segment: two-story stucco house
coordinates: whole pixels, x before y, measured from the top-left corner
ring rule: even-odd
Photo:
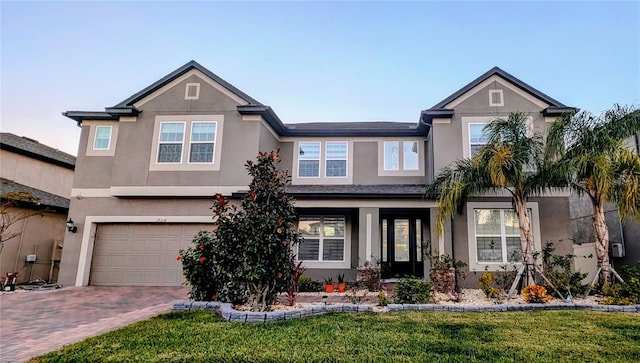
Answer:
[[[518,235],[509,198],[492,196],[472,199],[467,205],[466,212],[445,226],[445,233],[439,237],[435,227],[436,201],[423,199],[424,187],[441,168],[457,158],[467,156],[483,143],[482,125],[513,110],[529,113],[534,129],[542,130],[559,115],[572,109],[495,67],[431,108],[417,113],[417,122],[283,123],[273,111],[192,60],[143,90],[104,111],[69,111],[64,113],[82,128],[69,217],[78,222],[78,233],[67,235],[59,280],[70,285],[179,285],[183,280],[180,263],[175,259],[178,249],[187,245],[198,230],[212,227],[211,198],[216,192],[234,198],[244,193],[250,180],[243,165],[260,151],[281,150],[282,166],[292,171],[292,184],[287,191],[295,197],[300,229],[306,240],[295,252],[315,279],[343,274],[354,281],[359,266],[380,261],[384,277],[409,275],[429,276],[428,247],[467,262],[473,271],[498,270],[517,246]],[[531,199],[536,247],[549,240],[570,240],[568,194]]]
[[[27,193],[36,199],[26,201],[22,200],[14,205],[11,201],[4,206],[12,205],[4,211],[8,214],[3,216],[3,223],[10,224],[3,234],[3,239],[7,239],[0,248],[0,276],[4,277],[6,273],[20,273],[17,283],[40,279],[52,282],[57,280],[63,240],[66,232],[66,223],[75,165],[75,157],[26,137],[4,132],[0,136],[0,190],[4,204],[9,199],[16,201],[16,193]]]

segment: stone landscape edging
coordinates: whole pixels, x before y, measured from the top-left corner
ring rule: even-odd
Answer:
[[[213,311],[224,319],[231,322],[245,322],[249,323],[268,322],[301,318],[335,312],[348,312],[352,313],[369,312],[374,312],[373,305],[367,304],[341,304],[315,305],[294,309],[266,312],[236,311],[231,303],[195,301],[178,301],[173,306],[173,311],[203,310]],[[626,306],[570,303],[562,304],[507,304],[485,305],[453,305],[431,304],[388,304],[386,311],[437,311],[460,312],[497,312],[520,311],[549,311],[584,310],[604,312],[621,312],[636,313],[640,312],[640,305],[630,305]]]

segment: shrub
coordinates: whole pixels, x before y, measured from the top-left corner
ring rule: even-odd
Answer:
[[[378,299],[378,306],[387,306],[390,302],[386,291],[382,290],[378,293],[377,297]]]
[[[431,296],[431,284],[429,281],[422,279],[416,279],[409,278],[405,279],[401,279],[396,288],[396,294],[395,303],[410,303],[419,304],[428,303]]]
[[[376,260],[373,264],[368,261],[360,268],[358,272],[360,276],[360,281],[363,286],[369,291],[380,291],[381,287],[381,279],[379,265],[379,261]]]
[[[323,291],[323,285],[321,282],[312,280],[309,276],[303,274],[303,275],[300,276],[298,284],[299,286],[299,291],[302,292],[318,292]]]
[[[299,282],[302,275],[306,270],[306,267],[302,267],[302,261],[299,261],[297,265],[295,265],[293,273],[291,277],[290,284],[287,289],[287,301],[289,306],[294,306],[296,300],[297,294],[299,291]]]
[[[545,275],[563,296],[574,295],[579,295],[585,293],[588,285],[581,282],[587,277],[588,273],[572,272],[572,261],[576,256],[572,254],[562,256],[554,254],[555,246],[553,242],[547,242],[542,250],[543,264],[543,271]],[[542,284],[548,289],[553,287],[546,284]]]
[[[212,252],[212,247],[214,244],[214,238],[211,232],[207,231],[200,231],[192,241],[193,246],[185,250],[181,250],[177,259],[182,262],[183,273],[187,281],[191,287],[190,296],[193,299],[198,301],[221,300],[225,299],[221,295],[221,288],[224,284],[223,280],[215,274],[212,264],[213,259]]]
[[[524,288],[522,292],[523,298],[526,303],[545,303],[551,300],[553,298],[547,294],[547,291],[545,287],[540,285],[529,285]]]
[[[439,292],[444,293],[451,293],[455,291],[461,292],[461,288],[457,284],[457,280],[463,280],[466,278],[467,274],[466,268],[467,264],[458,260],[454,260],[448,253],[436,256],[431,256],[430,259],[432,267],[430,274],[434,289]]]
[[[487,298],[498,298],[499,289],[494,286],[496,278],[491,272],[485,271],[479,279],[479,283],[482,290]]]
[[[604,288],[602,292],[604,297],[600,302],[600,304],[611,305],[625,305],[640,304],[640,262],[635,265],[625,265],[620,268],[621,276],[624,279],[624,283],[616,283],[607,288]]]

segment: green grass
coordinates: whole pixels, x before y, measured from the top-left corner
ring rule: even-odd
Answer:
[[[625,313],[604,313],[581,311],[565,312],[453,313],[414,312],[352,314],[330,314],[297,320],[263,324],[229,323],[206,311],[170,313],[86,340],[35,359],[34,362],[128,362],[137,361],[196,362],[203,361],[226,362],[573,362],[640,362],[640,315]]]

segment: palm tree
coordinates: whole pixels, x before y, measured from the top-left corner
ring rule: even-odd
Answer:
[[[461,213],[467,198],[473,195],[477,196],[494,192],[507,191],[511,196],[519,224],[522,262],[526,266],[525,285],[534,284],[534,262],[533,239],[531,227],[531,216],[526,204],[530,196],[541,194],[544,187],[535,171],[541,170],[544,150],[542,135],[534,132],[527,124],[527,115],[520,112],[513,112],[505,119],[497,118],[483,128],[487,143],[473,157],[459,159],[441,170],[427,190],[427,194],[438,199],[437,218],[439,233],[445,220],[452,217],[455,213]]]
[[[605,203],[609,202],[617,205],[621,220],[627,217],[640,218],[640,156],[625,143],[640,131],[640,110],[630,107],[615,105],[598,117],[584,111],[576,114],[563,116],[550,126],[547,137],[545,159],[556,162],[553,168],[553,177],[564,181],[568,187],[579,195],[587,195],[593,205],[593,223],[596,255],[601,273],[599,277],[603,287],[610,285],[612,268],[609,259],[609,235],[604,212]]]

